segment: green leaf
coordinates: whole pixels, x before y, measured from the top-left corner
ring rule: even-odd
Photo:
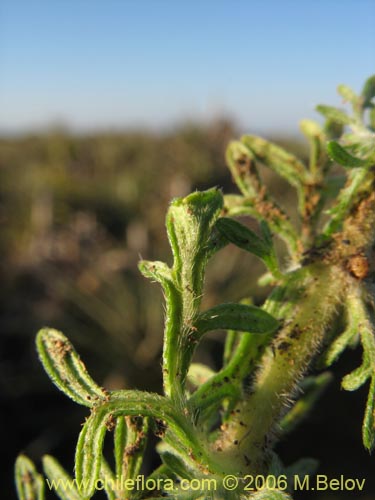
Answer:
[[[216,226],[221,233],[232,243],[241,248],[252,253],[263,260],[263,261],[269,259],[270,253],[270,249],[269,244],[262,239],[255,233],[242,224],[232,219],[223,217],[216,222]]]
[[[370,125],[373,131],[375,131],[375,107],[371,109],[370,110],[369,115],[369,119]]]
[[[211,189],[206,191],[193,193],[184,198],[177,198],[172,202],[168,211],[166,222],[169,240],[171,245],[174,257],[174,264],[173,269],[175,273],[178,283],[182,285],[189,285],[200,294],[203,285],[202,280],[203,272],[207,257],[207,246],[212,228],[223,206],[223,197],[221,192],[216,189]]]
[[[343,84],[339,84],[337,88],[338,93],[342,96],[345,101],[349,102],[354,106],[358,105],[359,99],[358,95],[348,86]]]
[[[142,260],[138,263],[138,267],[141,273],[147,278],[157,281],[163,285],[167,282],[171,282],[173,278],[172,277],[172,271],[166,263],[158,261],[150,261]]]
[[[76,449],[75,467],[77,483],[80,492],[83,497],[91,497],[95,491],[95,485],[100,473],[102,456],[102,450],[105,436],[107,429],[106,425],[109,415],[105,408],[102,407],[95,410],[86,421],[80,433]]]
[[[228,329],[258,334],[265,334],[275,332],[279,326],[279,322],[272,316],[263,310],[255,306],[251,306],[243,304],[231,303],[227,303],[218,305],[200,314],[197,319],[195,325],[200,335],[213,330],[222,329],[226,330]]]
[[[172,473],[181,478],[188,479],[188,480],[192,479],[192,474],[189,472],[184,463],[180,458],[168,451],[166,451],[161,453],[161,457],[162,461],[168,468]]]
[[[124,415],[116,418],[116,424],[114,434],[114,448],[115,464],[116,476],[119,477],[123,474],[123,463],[124,455],[127,439],[127,427]]]
[[[156,394],[152,394],[141,391],[112,391],[109,400],[94,408],[90,416],[86,421],[81,431],[76,448],[75,468],[77,483],[80,488],[80,495],[91,497],[95,489],[95,482],[98,478],[101,469],[103,444],[106,430],[112,428],[118,417],[122,415],[139,416],[150,416],[166,422],[167,432],[164,438],[167,443],[180,453],[188,457],[191,449],[196,453],[195,462],[207,464],[210,460],[204,447],[192,426],[191,421],[175,409],[170,399]]]
[[[355,168],[366,167],[370,165],[369,161],[352,156],[348,151],[335,141],[330,141],[327,145],[327,150],[330,157],[337,163],[347,168]]]
[[[115,490],[115,488],[117,485],[115,476],[106,460],[102,457],[100,473],[100,477],[103,482],[104,490],[107,496],[108,500],[118,500],[121,496],[116,493],[120,493]]]
[[[51,379],[57,387],[69,397],[79,404],[86,406],[91,407],[100,402],[106,400],[107,396],[103,389],[98,386],[93,380],[88,373],[78,354],[71,343],[61,332],[50,328],[46,328],[39,331],[36,341],[37,351],[44,368]]]
[[[316,105],[316,110],[329,120],[330,120],[339,124],[344,125],[352,124],[354,120],[350,117],[343,111],[337,108],[330,106],[322,105],[318,105],[317,107]]]
[[[349,391],[355,391],[360,387],[367,381],[371,374],[371,367],[367,363],[363,363],[362,365],[349,374],[343,377],[341,386],[346,390]]]
[[[363,107],[369,107],[371,104],[372,99],[375,97],[375,75],[373,75],[367,79],[364,85],[361,95],[363,99]]]
[[[190,383],[198,388],[200,386],[213,376],[217,372],[215,372],[209,367],[201,363],[192,363],[190,366],[189,371],[187,376]]]
[[[251,151],[241,141],[232,141],[227,148],[226,153],[226,160],[234,180],[242,194],[247,197],[254,198],[257,196],[260,188],[260,181],[255,162],[255,157]]]
[[[264,238],[264,239],[261,238],[255,233],[242,224],[232,219],[223,217],[217,220],[216,225],[217,228],[227,240],[239,247],[255,255],[260,258],[276,278],[282,278],[282,275],[279,269],[273,246],[271,234],[266,223],[261,224],[261,228]]]
[[[375,436],[375,376],[372,376],[371,383],[366,404],[365,415],[362,428],[363,442],[365,447],[371,452],[374,448]]]
[[[241,142],[247,146],[253,154],[255,158],[273,170],[288,181],[294,187],[300,188],[304,179],[306,178],[306,172],[305,165],[296,157],[280,147],[257,136],[246,135],[241,138]]]
[[[358,333],[358,324],[352,325],[349,324],[348,328],[340,335],[335,339],[324,354],[323,359],[323,364],[327,367],[332,365],[339,357],[350,344],[352,340]]]
[[[44,487],[45,485],[43,477],[38,473],[32,461],[26,455],[18,455],[15,465],[15,479],[17,492],[19,500],[44,500]]]
[[[323,133],[323,131],[320,125],[316,122],[312,120],[305,119],[300,121],[300,128],[303,134],[309,139],[310,139],[317,136],[321,136]]]
[[[85,500],[79,493],[74,483],[72,478],[54,457],[47,455],[43,456],[43,465],[44,471],[48,479],[46,480],[49,490],[53,490],[61,500]]]

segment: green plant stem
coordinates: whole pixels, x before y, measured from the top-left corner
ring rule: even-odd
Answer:
[[[310,263],[297,272],[306,274],[303,281],[301,277],[300,290],[296,291],[296,282],[291,281],[289,289],[286,285],[281,294],[286,300],[289,293],[293,298],[293,314],[288,313],[288,318],[283,327],[275,338],[270,349],[266,350],[260,363],[256,380],[253,387],[253,392],[248,399],[238,405],[217,443],[217,449],[224,451],[226,467],[236,467],[236,473],[267,473],[269,454],[277,433],[277,426],[286,409],[293,399],[298,383],[322,345],[327,331],[348,291],[356,287],[362,287],[362,281],[367,275],[360,276],[358,269],[351,269],[352,261],[360,255],[367,262],[366,255],[371,254],[375,239],[375,191],[368,189],[354,207],[351,216],[345,221],[342,233],[335,234],[332,246],[319,256],[319,261]]]

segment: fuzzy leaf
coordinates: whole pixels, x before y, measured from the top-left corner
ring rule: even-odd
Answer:
[[[226,160],[234,180],[239,189],[244,196],[252,198],[256,197],[259,186],[259,181],[255,166],[255,158],[251,151],[240,141],[232,141],[228,146],[226,152]]]
[[[124,453],[126,445],[127,439],[127,427],[124,415],[116,418],[116,424],[114,434],[114,450],[115,462],[116,476],[119,477],[123,474],[123,463]]]
[[[181,478],[188,479],[192,479],[192,476],[187,469],[183,461],[178,457],[168,451],[164,451],[166,452],[161,453],[161,457],[162,461],[168,468],[172,473]]]
[[[139,269],[142,274],[146,277],[150,279],[154,280],[162,284],[169,281],[172,281],[172,272],[168,265],[163,262],[157,261],[151,261],[141,260],[138,264]]]
[[[199,315],[195,325],[200,335],[213,330],[222,329],[226,330],[229,329],[239,331],[248,332],[256,334],[265,334],[274,332],[279,327],[279,322],[272,316],[263,310],[255,306],[251,306],[243,304],[231,303],[226,303],[215,306]]]
[[[17,492],[19,500],[44,500],[44,486],[45,486],[43,477],[38,473],[32,461],[26,455],[19,455],[15,464],[15,479]]]
[[[370,163],[366,160],[361,159],[353,156],[344,148],[338,143],[334,141],[330,141],[327,145],[327,150],[330,157],[337,163],[347,168],[357,168],[369,166]]]
[[[323,365],[327,367],[331,366],[333,362],[335,362],[346,348],[348,347],[353,339],[358,333],[358,325],[356,321],[351,320],[346,330],[340,335],[335,339],[324,354],[323,359]]]
[[[357,95],[349,86],[343,84],[339,84],[337,88],[338,93],[340,94],[345,101],[350,102],[353,106],[357,105],[359,101],[359,97]]]
[[[362,96],[364,104],[362,105],[365,107],[369,107],[371,104],[372,99],[375,97],[375,75],[372,75],[372,76],[368,78],[364,85],[362,92]]]
[[[79,493],[73,481],[73,479],[65,470],[54,457],[47,455],[43,456],[43,469],[48,479],[46,481],[49,489],[54,491],[61,500],[85,500]]]
[[[89,497],[95,492],[95,482],[98,478],[101,470],[103,442],[107,429],[111,429],[116,422],[117,417],[122,415],[139,416],[150,416],[165,421],[168,427],[169,434],[175,448],[187,454],[189,449],[193,446],[202,451],[200,457],[203,461],[207,459],[198,439],[190,427],[190,422],[177,413],[169,400],[162,396],[141,391],[115,391],[110,394],[110,399],[93,409],[91,415],[86,421],[81,431],[76,448],[75,468],[77,483],[80,487],[80,494]]]
[[[343,125],[351,124],[353,121],[345,112],[337,108],[330,106],[322,105],[318,105],[317,107],[316,105],[316,110],[323,115],[327,119],[337,123]]]
[[[302,132],[306,137],[310,139],[310,138],[322,135],[323,132],[321,126],[316,122],[312,120],[305,119],[300,121],[300,128]]]
[[[372,378],[365,410],[365,415],[362,428],[363,441],[364,445],[369,451],[373,450],[375,442],[375,392],[375,375]]]
[[[99,402],[105,401],[107,397],[105,392],[95,383],[88,373],[78,354],[71,343],[61,332],[50,328],[46,328],[39,331],[36,342],[39,357],[47,373],[56,386],[69,397],[78,403],[85,406],[92,407]]]
[[[255,156],[256,158],[288,181],[293,186],[299,188],[303,180],[306,176],[306,170],[304,164],[296,157],[280,147],[257,136],[246,135],[241,138],[242,143],[246,145]]]
[[[167,216],[167,228],[169,240],[173,251],[174,259],[174,269],[178,282],[185,281],[191,281],[191,283],[187,283],[200,293],[202,286],[202,281],[203,271],[207,258],[207,244],[209,240],[211,229],[223,206],[223,197],[221,192],[216,189],[193,193],[184,198],[177,198],[171,204]]]
[[[205,365],[200,363],[191,363],[188,374],[188,379],[191,384],[197,387],[201,386],[204,383],[209,379],[216,373],[212,369]]]
[[[368,379],[371,374],[371,367],[367,363],[363,363],[362,365],[350,373],[343,377],[342,382],[342,386],[344,390],[351,391],[355,391],[365,383]]]
[[[102,457],[100,473],[100,477],[103,482],[105,492],[107,496],[108,500],[118,500],[119,498],[118,492],[114,488],[116,485],[116,478],[111,469],[109,465],[103,457]]]

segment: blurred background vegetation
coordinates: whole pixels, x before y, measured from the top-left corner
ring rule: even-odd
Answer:
[[[216,185],[226,192],[236,191],[225,164],[225,148],[229,140],[239,135],[234,125],[226,120],[219,120],[206,126],[187,124],[172,132],[159,135],[145,132],[103,133],[76,135],[56,129],[44,134],[0,138],[0,242],[2,282],[0,327],[1,441],[6,459],[2,472],[4,479],[1,488],[5,498],[13,498],[12,470],[15,457],[22,450],[38,463],[42,454],[53,453],[68,469],[72,469],[74,449],[80,426],[87,412],[65,398],[51,383],[36,359],[34,341],[36,332],[45,325],[63,330],[80,353],[94,379],[108,388],[135,388],[161,391],[160,359],[162,343],[163,317],[162,295],[159,287],[142,278],[137,269],[138,258],[172,261],[164,227],[165,214],[171,198]],[[289,443],[281,443],[280,450],[286,462],[308,455],[323,458],[321,472],[328,475],[367,478],[366,495],[375,490],[370,474],[370,459],[361,446],[360,430],[364,393],[340,393],[338,375],[315,413],[292,437]],[[231,246],[220,252],[209,265],[204,306],[250,296],[259,304],[267,291],[254,286],[263,269],[258,262]],[[219,363],[222,350],[222,338],[219,334],[209,337],[198,354],[199,358],[215,367]],[[281,181],[264,172],[269,186],[290,210],[294,197]],[[303,142],[278,136],[275,141],[305,158],[307,152]],[[359,353],[345,356],[337,371],[348,372],[347,366],[357,366]],[[355,498],[331,494],[327,498]],[[304,493],[302,498],[315,498],[313,493]]]

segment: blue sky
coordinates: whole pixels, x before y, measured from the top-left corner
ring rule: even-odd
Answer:
[[[375,2],[371,0],[253,0],[22,0],[3,0],[0,4],[0,131],[13,132],[44,128],[52,124],[64,124],[74,130],[82,130],[147,127],[155,130],[173,127],[187,120],[208,121],[219,116],[231,117],[246,131],[281,131],[296,134],[299,120],[304,117],[316,117],[314,106],[318,103],[341,104],[335,90],[338,83],[345,83],[358,90],[366,77],[375,72]]]

